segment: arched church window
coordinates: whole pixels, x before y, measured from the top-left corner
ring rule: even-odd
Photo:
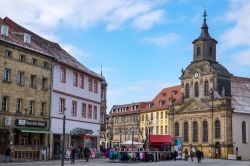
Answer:
[[[179,123],[177,121],[175,124],[175,136],[179,136]]]
[[[189,141],[189,137],[187,136],[189,136],[188,129],[188,122],[184,122],[184,142],[188,142]]]
[[[201,52],[200,54],[200,47],[195,48],[198,50],[196,50],[197,56],[200,56]]]
[[[217,120],[215,122],[215,138],[218,139],[220,138],[220,122],[221,121]]]
[[[197,81],[195,84],[195,90],[194,88],[195,94],[194,92],[195,96],[195,97],[199,97],[199,85]]]
[[[213,48],[211,47],[209,47],[209,56],[212,56]]]
[[[203,142],[208,142],[208,125],[207,121],[203,121]]]
[[[197,122],[193,122],[193,142],[198,142],[198,123]]]
[[[207,81],[205,81],[204,86],[204,92],[205,96],[209,96],[209,82]]]
[[[242,123],[242,143],[247,143],[246,134],[246,123],[244,120]]]
[[[189,98],[189,84],[187,83],[185,87],[185,98]]]

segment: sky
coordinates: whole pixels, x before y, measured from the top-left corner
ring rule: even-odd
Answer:
[[[14,0],[8,1],[4,0],[0,0],[0,17],[8,17],[23,26],[47,39],[58,43],[66,50],[88,68],[99,73],[101,72],[101,66],[108,85],[107,99],[108,105],[107,111],[108,113],[113,105],[126,104],[141,101],[150,101],[158,94],[161,89],[171,86],[180,84],[181,68],[185,69],[189,65],[192,60],[192,41],[198,37],[203,20],[202,16],[205,4],[208,16],[207,21],[210,35],[218,41],[217,48],[217,61],[228,69],[233,74],[237,76],[250,77],[250,0],[52,0]]]

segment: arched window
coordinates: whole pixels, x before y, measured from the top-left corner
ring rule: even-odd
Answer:
[[[209,56],[212,56],[213,48],[211,47],[209,47]]]
[[[197,47],[196,50],[197,56],[200,56],[200,47]]]
[[[198,142],[198,123],[197,122],[193,122],[193,142]]]
[[[185,87],[185,98],[189,98],[189,84],[187,83]]]
[[[208,125],[207,121],[204,121],[203,124],[203,142],[208,142]]]
[[[247,134],[246,131],[246,123],[244,120],[242,123],[242,143],[247,143],[246,134]]]
[[[175,136],[179,136],[179,123],[177,121],[175,124]]]
[[[220,137],[220,122],[221,121],[217,120],[215,122],[215,138],[219,139]]]
[[[199,97],[199,85],[197,81],[195,84],[195,97]]]
[[[188,126],[188,122],[184,122],[184,142],[188,142],[189,141],[189,137]]]
[[[205,81],[204,86],[204,92],[205,96],[209,96],[209,82],[207,81]]]

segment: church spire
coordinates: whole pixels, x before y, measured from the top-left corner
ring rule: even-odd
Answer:
[[[206,20],[207,14],[205,6],[204,5],[203,19],[203,24],[201,28],[201,33],[199,37],[200,38],[211,38],[208,31],[208,27],[206,23]]]

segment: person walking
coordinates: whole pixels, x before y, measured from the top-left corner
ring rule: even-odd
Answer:
[[[5,158],[4,162],[7,163],[7,159],[8,159],[10,163],[11,161],[11,148],[8,146],[5,151]]]
[[[192,162],[193,162],[194,153],[191,149],[190,153],[190,157]]]
[[[173,154],[174,160],[175,162],[178,155],[177,151],[175,150]]]
[[[202,154],[200,150],[197,150],[196,155],[198,163],[199,165],[201,162],[201,160]]]
[[[76,152],[75,148],[73,147],[71,151],[70,157],[71,161],[71,164],[75,164]]]
[[[88,147],[85,147],[84,150],[84,155],[87,162],[89,161],[90,153],[90,151]]]

